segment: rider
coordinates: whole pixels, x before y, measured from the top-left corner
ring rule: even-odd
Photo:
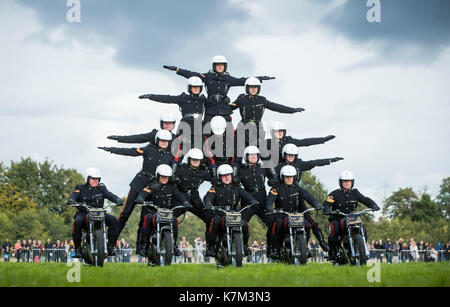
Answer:
[[[347,214],[351,213],[356,210],[358,203],[359,202],[376,211],[380,209],[378,205],[371,199],[361,194],[358,190],[353,188],[354,184],[354,176],[352,172],[348,171],[343,171],[339,178],[339,183],[340,189],[335,190],[329,194],[323,205],[325,215],[330,215],[329,221],[330,233],[328,240],[330,249],[329,254],[329,259],[334,259],[336,255],[336,246],[339,235],[343,233],[344,229],[343,218],[336,213],[341,212]]]
[[[204,136],[204,144],[206,155],[206,164],[211,173],[212,179],[216,182],[217,174],[217,168],[221,165],[227,164],[232,166],[235,165],[235,138],[233,129],[228,129],[232,134],[227,133],[227,126],[228,124],[222,116],[214,116],[210,122],[210,127],[212,132],[212,136]]]
[[[178,104],[179,107],[182,114],[182,118],[179,124],[184,123],[190,126],[191,131],[190,132],[191,139],[190,140],[193,147],[194,143],[194,136],[202,136],[202,121],[204,110],[204,106],[207,100],[205,96],[201,94],[203,87],[203,82],[199,77],[193,76],[188,79],[187,90],[188,94],[184,93],[177,96],[148,94],[139,96],[139,99],[148,99],[163,103],[174,104]],[[180,131],[177,131],[177,135],[180,135]],[[198,125],[194,124],[198,122]],[[194,128],[197,126],[197,129]],[[179,126],[178,130],[180,130]]]
[[[255,77],[250,77],[245,82],[245,91],[247,95],[241,94],[234,103],[231,103],[231,109],[234,110],[239,108],[241,119],[236,130],[238,130],[240,127],[249,123],[253,123],[257,133],[257,138],[256,142],[251,142],[254,140],[249,140],[248,131],[246,131],[245,140],[245,146],[254,145],[259,146],[260,139],[264,140],[265,136],[265,132],[259,133],[259,128],[263,114],[266,108],[273,111],[281,113],[287,113],[291,114],[304,111],[304,108],[293,108],[289,107],[269,101],[264,96],[260,96],[259,94],[261,90],[261,81]]]
[[[173,164],[172,169],[174,176],[173,180],[176,184],[178,188],[188,200],[193,207],[187,209],[206,223],[210,221],[210,217],[203,209],[203,203],[199,195],[198,189],[203,182],[207,181],[211,182],[212,180],[210,173],[202,162],[204,158],[202,151],[196,148],[193,148],[186,154],[181,165]]]
[[[130,188],[124,208],[118,219],[119,225],[119,235],[135,207],[137,195],[145,187],[150,184],[155,177],[155,171],[158,166],[162,164],[167,164],[172,165],[174,158],[170,151],[169,144],[172,139],[172,134],[166,130],[159,130],[155,136],[155,145],[151,144],[141,148],[127,148],[105,147],[97,147],[100,149],[116,154],[130,156],[143,156],[143,163],[142,168],[136,175],[130,184]],[[138,242],[140,235],[140,230],[142,222],[142,217],[138,231]],[[139,249],[141,245],[137,244],[137,249]]]
[[[265,205],[265,209],[269,214],[273,209],[273,204],[275,201],[275,209],[280,209],[286,212],[302,212],[307,209],[304,200],[305,200],[318,211],[323,207],[312,195],[295,183],[295,178],[297,174],[296,168],[290,165],[285,165],[280,171],[280,177],[282,183],[271,189],[268,195]],[[274,259],[279,259],[281,243],[283,238],[286,233],[286,221],[287,217],[278,214],[272,218],[271,232],[268,238],[268,242],[271,242],[270,257]]]
[[[273,168],[264,168],[261,161],[259,149],[255,146],[248,146],[244,151],[242,162],[237,171],[237,178],[247,192],[255,198],[259,202],[259,206],[252,207],[245,211],[242,218],[248,222],[256,213],[261,219],[261,220],[267,224],[264,208],[267,194],[265,186],[265,178],[273,179],[276,175],[276,174]]]
[[[101,177],[100,171],[96,168],[91,167],[86,170],[86,183],[77,185],[68,198],[67,205],[73,205],[77,203],[84,203],[89,206],[97,208],[103,208],[104,200],[107,199],[115,203],[119,206],[123,205],[123,200],[108,190],[104,184],[100,183]],[[86,209],[82,207],[78,207],[78,211],[74,217],[74,221],[72,233],[75,249],[75,254],[74,258],[81,258],[81,252],[82,228],[87,229],[87,213]],[[108,241],[107,245],[108,255],[110,256],[114,255],[114,248],[119,234],[118,223],[115,217],[106,213],[105,222],[108,227]]]
[[[170,209],[173,208],[172,203],[175,200],[187,207],[191,206],[185,196],[178,189],[175,184],[169,182],[170,177],[173,175],[171,166],[165,164],[161,164],[156,168],[155,175],[157,184],[153,184],[144,188],[139,194],[135,202],[142,204],[147,200],[152,201],[154,205],[160,208]],[[155,223],[155,211],[153,208],[143,207],[142,211],[144,215],[142,229],[142,234],[140,240],[140,244],[142,247],[140,251],[141,256],[146,257],[148,252],[149,236],[156,226]],[[175,215],[173,215],[173,223],[172,221],[174,240],[174,246],[177,240],[178,232],[178,221]]]
[[[218,167],[217,174],[220,183],[211,187],[204,197],[204,205],[206,209],[213,209],[213,206],[222,208],[227,207],[234,211],[238,210],[238,206],[242,208],[243,207],[242,202],[249,205],[256,205],[259,203],[252,196],[241,187],[233,184],[232,180],[233,176],[233,168],[229,165],[225,164]],[[208,231],[206,256],[216,256],[214,247],[216,238],[219,231],[223,232],[224,218],[219,216],[213,216],[210,222]],[[249,226],[246,221],[242,226],[243,236],[244,251],[246,255],[250,255],[252,251],[248,248],[249,232]]]
[[[155,142],[155,138],[156,134],[159,130],[159,129],[153,129],[151,132],[143,134],[124,136],[113,135],[106,137],[109,139],[118,141],[120,143],[144,143],[149,142],[150,144],[157,145]],[[172,132],[175,127],[176,121],[175,117],[171,114],[165,113],[160,116],[160,129],[170,131],[172,134],[172,139],[176,139],[176,135],[172,133]],[[171,145],[171,141],[169,147],[169,149]]]
[[[333,135],[329,135],[325,137],[298,139],[286,135],[286,125],[282,122],[272,122],[271,127],[271,131],[270,131],[272,138],[267,140],[267,147],[269,150],[274,146],[279,146],[279,161],[282,161],[282,149],[286,144],[291,143],[297,146],[302,147],[320,144],[322,144],[336,137]],[[263,160],[265,160],[270,157],[263,157]]]
[[[227,59],[221,55],[216,55],[212,61],[212,71],[203,74],[203,73],[194,72],[171,66],[163,65],[164,68],[174,71],[179,75],[188,78],[195,76],[199,77],[205,85],[208,96],[208,101],[206,105],[204,124],[208,123],[213,117],[219,115],[224,117],[229,122],[231,122],[231,117],[232,111],[230,105],[229,107],[230,100],[227,95],[230,87],[237,86],[244,86],[245,82],[247,78],[236,78],[231,76],[227,71]],[[258,77],[260,81],[274,79],[273,77],[263,76]]]

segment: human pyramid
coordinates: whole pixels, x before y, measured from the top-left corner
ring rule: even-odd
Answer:
[[[272,122],[270,126],[271,138],[266,139],[262,119],[265,109],[281,113],[291,114],[306,111],[302,108],[293,108],[272,102],[260,95],[262,82],[276,78],[267,76],[237,78],[230,75],[227,70],[227,59],[223,56],[215,56],[212,61],[212,70],[206,73],[199,73],[172,66],[162,66],[188,79],[187,92],[176,96],[149,94],[139,96],[139,98],[158,102],[178,105],[183,117],[175,131],[176,118],[171,114],[163,114],[160,118],[160,127],[148,133],[124,136],[112,135],[107,138],[123,143],[148,143],[147,146],[133,148],[97,147],[114,154],[144,158],[142,168],[130,183],[130,188],[124,208],[118,218],[108,215],[106,222],[108,226],[108,253],[113,255],[113,246],[136,205],[149,201],[159,208],[184,207],[173,218],[174,254],[180,254],[177,246],[178,222],[177,217],[189,211],[205,222],[207,247],[206,256],[217,256],[215,245],[217,236],[224,231],[224,217],[214,214],[213,208],[245,209],[242,213],[242,226],[244,253],[249,256],[249,222],[255,214],[268,226],[267,238],[269,258],[279,259],[281,242],[286,234],[286,219],[284,215],[270,214],[274,207],[289,212],[303,212],[307,209],[305,201],[316,209],[324,208],[308,191],[300,186],[302,172],[318,166],[324,166],[343,159],[338,157],[304,161],[298,157],[298,147],[322,144],[334,138],[334,134],[324,137],[297,139],[287,135],[286,126],[281,122]],[[69,198],[68,204],[83,201],[102,208],[105,198],[120,205],[121,199],[109,191],[100,182],[100,171],[91,167],[87,172],[87,184],[77,186]],[[155,230],[155,210],[143,206],[137,236],[137,252],[146,258],[148,251],[150,234]],[[304,215],[307,242],[311,228],[323,250],[328,251],[328,246],[318,224],[307,211]],[[81,228],[85,226],[86,212],[80,210],[75,217],[73,234],[77,257],[80,253]],[[229,89],[236,86],[244,86],[246,92],[233,101],[227,96]],[[231,114],[238,108],[242,119],[235,129],[231,122]],[[211,187],[202,200],[198,190],[204,181],[211,182]],[[331,206],[336,205],[329,197],[325,202]],[[266,193],[266,180],[271,189]],[[353,181],[353,175],[348,175],[346,179]],[[207,98],[201,93],[206,88]]]

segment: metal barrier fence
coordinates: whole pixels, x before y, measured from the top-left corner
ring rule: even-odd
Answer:
[[[369,249],[369,257],[368,261],[373,262],[401,263],[410,262],[433,262],[450,261],[450,254],[444,250],[438,251],[423,250],[419,251],[403,250],[395,250],[389,253],[384,249]],[[32,262],[36,263],[41,262],[74,262],[74,253],[73,249],[68,250],[61,248],[41,250],[43,249],[22,250],[17,253],[13,252],[6,255],[3,254],[0,261],[5,262]],[[173,256],[172,263],[194,263],[198,264],[205,263],[214,263],[214,258],[205,256],[205,248],[186,248],[181,250],[182,256]],[[146,262],[146,259],[136,254],[135,249],[115,249],[116,255],[108,257],[107,262],[111,263],[118,262],[131,263]],[[243,259],[243,263],[265,263],[269,262],[265,249],[261,250],[251,248],[252,254]],[[322,263],[327,263],[327,254],[320,249],[310,249],[310,255],[309,262]]]

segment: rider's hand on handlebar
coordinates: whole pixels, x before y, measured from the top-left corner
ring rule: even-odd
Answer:
[[[76,202],[72,199],[70,199],[65,203],[70,206],[75,204]]]
[[[323,212],[324,215],[331,215],[331,210],[329,209],[324,209]]]
[[[116,201],[116,205],[119,206],[123,206],[124,204],[123,200],[120,198],[119,197]]]
[[[323,210],[323,208],[324,208],[322,204],[318,203],[314,205],[315,210]]]

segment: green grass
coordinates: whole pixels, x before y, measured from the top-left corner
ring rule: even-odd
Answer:
[[[71,283],[67,281],[67,274],[72,267],[59,263],[0,263],[0,286],[158,286],[195,287],[267,287],[324,286],[328,287],[339,286],[450,286],[450,263],[428,263],[382,264],[380,268],[380,282],[367,282],[367,273],[375,267],[352,267],[348,266],[334,267],[329,264],[308,264],[304,266],[291,266],[279,264],[246,264],[241,268],[228,267],[217,270],[214,264],[197,265],[193,264],[177,264],[166,267],[148,267],[143,264],[133,263],[129,264],[115,263],[106,263],[103,268],[98,268],[81,265],[80,270],[80,283]]]

